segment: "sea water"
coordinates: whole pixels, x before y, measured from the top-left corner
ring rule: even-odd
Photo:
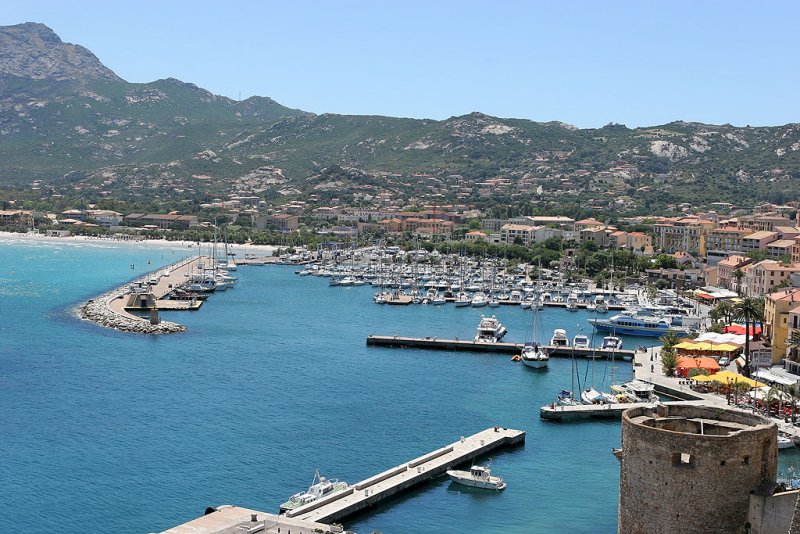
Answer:
[[[200,311],[163,313],[161,317],[187,325],[186,334],[147,336],[121,333],[75,319],[73,307],[117,285],[192,253],[191,249],[86,241],[0,241],[0,532],[20,532],[34,525],[57,525],[60,532],[147,532],[163,530],[202,515],[207,506],[231,504],[272,512],[291,494],[307,488],[317,468],[327,477],[356,482],[494,424],[528,431],[524,447],[493,452],[493,471],[507,480],[508,488],[501,493],[467,490],[440,477],[344,522],[355,532],[616,532],[619,465],[610,450],[621,442],[619,421],[552,423],[539,419],[539,406],[551,403],[559,390],[573,386],[572,360],[553,358],[547,371],[538,372],[511,361],[509,355],[447,352],[366,347],[368,334],[472,338],[481,314],[495,314],[510,330],[505,340],[523,342],[531,336],[532,312],[518,307],[458,308],[451,305],[380,306],[371,302],[372,287],[329,287],[326,278],[298,277],[291,266],[242,266],[236,288],[212,295]],[[607,388],[610,381],[631,379],[630,362],[576,362],[581,383]],[[580,331],[591,334],[588,312],[549,308],[539,313],[547,339],[555,328],[565,328],[570,338]],[[625,338],[626,349],[654,340]]]

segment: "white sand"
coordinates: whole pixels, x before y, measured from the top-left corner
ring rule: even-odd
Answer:
[[[129,247],[181,249],[190,249],[197,251],[198,243],[187,241],[170,241],[159,239],[126,240],[111,238],[101,238],[77,235],[65,237],[51,237],[41,234],[25,234],[0,231],[0,243],[7,241],[45,243],[72,244],[99,243]],[[271,256],[277,247],[271,245],[229,244],[227,249],[243,259],[246,254],[254,254],[258,256]],[[203,250],[210,250],[211,243],[199,243]]]

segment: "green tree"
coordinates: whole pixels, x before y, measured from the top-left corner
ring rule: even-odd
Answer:
[[[663,346],[663,350],[673,350],[674,346],[678,344],[679,339],[678,335],[674,332],[668,332],[660,337],[660,341],[662,342]]]
[[[757,323],[763,323],[764,307],[763,299],[749,297],[745,297],[735,305],[734,319],[741,320],[745,322],[745,348],[744,352],[745,360],[745,364],[743,370],[744,375],[749,377],[751,373],[750,364],[750,328]]]
[[[800,360],[800,330],[794,330],[790,335],[787,341],[787,347],[789,350],[789,360],[796,361]]]
[[[732,276],[736,279],[737,289],[737,293],[740,297],[742,294],[742,280],[745,275],[742,270],[737,268],[733,271]]]
[[[662,365],[662,369],[665,375],[669,377],[674,376],[675,370],[677,366],[677,357],[673,349],[672,348],[668,349],[662,349],[661,354]]]

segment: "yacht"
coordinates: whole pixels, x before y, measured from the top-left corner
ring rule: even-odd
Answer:
[[[605,336],[603,340],[601,348],[607,350],[618,350],[622,349],[623,342],[622,342],[621,338],[614,336]]]
[[[482,315],[479,323],[475,337],[476,342],[496,343],[500,341],[507,332],[507,330],[493,314],[491,317],[486,317]]]
[[[583,334],[576,334],[573,339],[573,348],[589,348],[590,344],[589,338]]]
[[[570,311],[578,311],[578,299],[576,293],[570,293],[566,301],[566,309]]]
[[[595,297],[594,308],[597,313],[607,313],[609,309],[606,301],[603,295],[599,295]]]
[[[471,301],[471,306],[476,307],[483,307],[488,305],[489,301],[484,293],[480,292],[476,292]]]
[[[658,403],[660,400],[656,393],[653,385],[639,380],[633,380],[622,384],[613,385],[611,389],[628,402],[637,403]]]
[[[563,329],[555,329],[553,335],[551,339],[550,345],[556,347],[569,347],[569,341],[566,335],[566,331]]]
[[[499,491],[505,489],[506,484],[501,477],[492,476],[489,465],[484,466],[474,465],[468,471],[448,469],[446,472],[449,478],[454,482],[467,486],[485,489],[491,489]]]
[[[672,326],[667,319],[656,317],[649,317],[631,316],[623,314],[613,315],[610,319],[589,319],[589,323],[593,325],[598,331],[607,331],[616,334],[643,336],[659,337],[668,332],[674,332],[680,335],[688,335],[689,329],[682,327]]]
[[[464,293],[462,291],[454,301],[456,307],[463,307],[470,306],[472,299]]]
[[[335,480],[329,480],[319,474],[318,469],[310,486],[305,492],[299,492],[291,496],[288,501],[280,505],[280,513],[295,509],[310,503],[316,500],[338,492],[346,490],[349,486],[346,482]]]

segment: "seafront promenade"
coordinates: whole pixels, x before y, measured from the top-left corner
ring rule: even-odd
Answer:
[[[186,331],[185,326],[173,322],[163,321],[153,322],[148,318],[141,317],[133,314],[126,310],[126,301],[125,297],[131,285],[138,284],[148,285],[155,299],[160,300],[174,288],[185,282],[191,272],[197,269],[204,259],[203,257],[192,256],[145,274],[89,301],[77,309],[78,316],[83,319],[94,322],[102,326],[125,332],[153,334],[176,333]],[[158,279],[156,284],[148,284],[152,278]]]

